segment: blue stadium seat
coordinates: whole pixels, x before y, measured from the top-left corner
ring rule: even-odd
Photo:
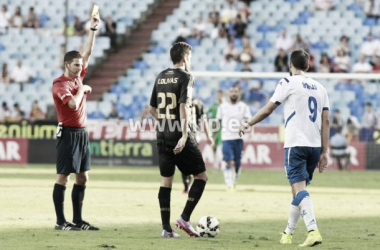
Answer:
[[[269,49],[272,47],[271,43],[269,41],[265,40],[262,40],[258,42],[256,46],[258,48],[260,48],[264,50]]]
[[[363,25],[365,26],[369,26],[372,27],[376,25],[377,23],[375,18],[367,18],[363,21]]]

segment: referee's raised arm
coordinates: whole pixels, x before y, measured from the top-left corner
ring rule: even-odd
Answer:
[[[98,26],[100,22],[100,17],[98,16],[92,16],[91,19],[90,28],[87,42],[86,44],[82,56],[83,54],[83,63],[85,69],[86,67],[87,69],[90,58],[90,57],[92,53],[95,41],[95,35],[98,29]]]

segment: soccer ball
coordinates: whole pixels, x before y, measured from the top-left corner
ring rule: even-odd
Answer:
[[[197,225],[197,230],[199,233],[201,237],[215,237],[219,232],[219,222],[215,217],[209,216],[203,216],[199,221]]]

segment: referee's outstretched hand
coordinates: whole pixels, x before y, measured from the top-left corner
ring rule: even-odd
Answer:
[[[173,151],[175,153],[173,154],[178,154],[184,149],[187,139],[187,137],[181,137],[181,138],[178,142],[176,146]]]

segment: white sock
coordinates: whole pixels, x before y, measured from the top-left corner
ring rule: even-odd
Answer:
[[[227,187],[231,187],[232,183],[231,181],[232,171],[231,167],[225,167],[223,171],[224,175],[225,182],[227,186]]]
[[[236,174],[236,172],[234,169],[234,179],[233,180],[235,181],[233,182],[235,186],[236,185],[239,178],[241,174],[241,166]]]
[[[214,152],[213,157],[214,161],[213,162],[213,169],[218,170],[219,168],[219,160],[217,158],[217,152]]]
[[[289,214],[287,226],[285,230],[285,233],[289,234],[294,234],[294,232],[299,221],[301,215],[300,212],[300,208],[299,206],[295,206],[291,204],[289,210]]]
[[[315,218],[313,206],[312,201],[310,196],[307,196],[301,201],[299,205],[300,209],[300,213],[304,220],[306,228],[307,228],[308,232],[312,230],[316,230],[317,228],[317,223]]]

